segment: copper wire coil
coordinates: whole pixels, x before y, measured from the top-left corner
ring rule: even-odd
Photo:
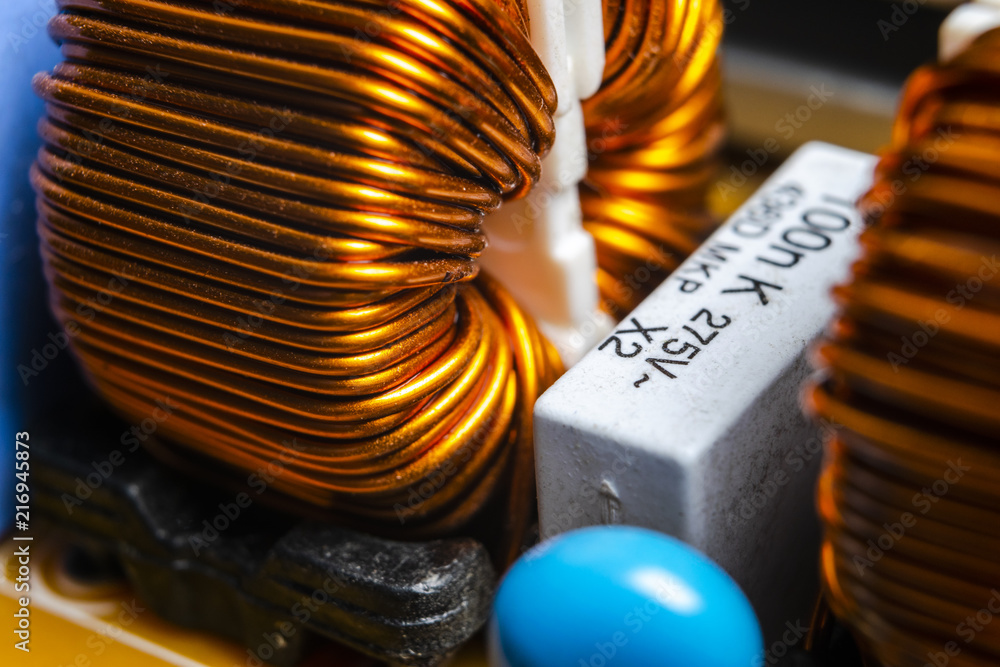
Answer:
[[[707,191],[717,172],[717,160],[724,138],[720,75],[717,52],[723,25],[722,7],[718,1],[645,0],[604,3],[606,61],[601,90],[583,103],[591,163],[580,191],[585,228],[595,236],[599,266],[598,279],[603,309],[619,319],[635,307],[706,238],[716,223],[706,208]]]
[[[554,88],[524,35],[524,7],[486,2],[399,2],[390,13],[382,3],[244,2],[226,12],[207,2],[171,3],[148,0],[66,0],[49,27],[68,60],[34,82],[48,112],[38,127],[45,143],[31,176],[39,198],[39,227],[54,310],[67,327],[74,326],[73,348],[92,384],[128,419],[141,422],[165,398],[177,406],[150,444],[166,458],[205,457],[244,472],[282,461],[273,489],[344,519],[360,519],[414,535],[450,533],[469,521],[505,484],[508,550],[519,544],[531,514],[531,405],[561,370],[556,354],[500,287],[479,273],[475,260],[485,246],[481,217],[534,183],[553,136]],[[386,30],[362,43],[354,32],[374,19]],[[411,492],[438,476],[445,480],[414,506]]]
[[[60,12],[49,25],[66,61],[33,82],[47,109],[38,127],[44,143],[30,177],[39,197],[39,229],[54,311],[73,336],[73,349],[91,383],[125,418],[140,422],[165,398],[178,406],[146,445],[161,458],[220,481],[281,461],[282,473],[270,484],[302,510],[414,537],[460,530],[492,503],[504,505],[504,561],[516,555],[530,520],[534,484],[531,417],[534,400],[562,372],[558,354],[500,285],[478,272],[476,259],[486,246],[480,222],[505,199],[524,195],[540,175],[541,158],[553,144],[555,89],[529,42],[526,5],[510,1],[246,0],[225,5],[204,0],[59,0]],[[708,21],[722,26],[717,2],[607,4],[609,57],[604,86],[588,105],[588,130],[623,121],[587,178],[603,198],[582,194],[602,258],[601,280],[628,273],[641,258],[672,268],[707,229],[702,197],[720,134],[715,34],[703,35]]]
[[[809,390],[808,409],[835,427],[818,493],[821,514],[826,526],[822,565],[827,597],[834,612],[850,626],[873,662],[889,666],[922,666],[953,642],[961,651],[947,653],[950,665],[989,666],[1000,660],[1000,628],[985,624],[969,637],[960,625],[989,604],[1000,576],[1000,452],[997,448],[1000,424],[1000,282],[993,281],[1000,219],[1000,30],[992,30],[950,62],[918,70],[907,83],[891,146],[880,159],[875,184],[858,204],[870,226],[862,235],[863,255],[853,269],[853,282],[834,290],[841,312],[815,356],[825,373]]]

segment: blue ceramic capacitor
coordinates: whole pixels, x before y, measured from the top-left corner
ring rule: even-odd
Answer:
[[[582,529],[559,535],[530,550],[516,562],[503,579],[494,604],[490,641],[492,667],[749,667],[763,652],[763,640],[752,606],[735,582],[716,564],[700,552],[672,537],[642,528],[622,526],[603,526]]]

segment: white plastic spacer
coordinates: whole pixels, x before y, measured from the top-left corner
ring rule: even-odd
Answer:
[[[543,160],[541,180],[526,198],[507,203],[484,222],[489,245],[482,258],[482,267],[496,277],[538,322],[544,334],[554,343],[567,366],[573,364],[609,329],[613,322],[599,311],[594,240],[583,228],[577,187],[587,171],[588,161],[581,100],[595,93],[600,84],[604,65],[603,5],[597,0],[528,0],[531,41],[557,88],[559,103],[555,118],[556,136],[551,153]]]

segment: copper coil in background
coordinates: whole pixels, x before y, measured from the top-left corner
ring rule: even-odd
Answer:
[[[531,405],[561,370],[556,353],[498,284],[477,273],[476,258],[486,245],[480,226],[485,213],[532,187],[553,137],[554,88],[527,40],[524,7],[478,0],[345,3],[307,0],[173,3],[162,0],[62,0],[49,29],[66,61],[34,81],[48,113],[38,126],[44,142],[31,176],[38,195],[39,227],[55,313],[74,332],[73,347],[91,383],[125,417],[138,424],[162,402],[176,407],[159,428],[153,450],[173,462],[214,460],[236,476],[279,463],[272,488],[333,515],[415,536],[459,530],[494,497],[506,500],[508,550],[520,541],[531,515]]]
[[[826,374],[810,388],[808,407],[834,430],[819,491],[820,512],[826,525],[822,562],[827,597],[835,613],[849,625],[874,664],[921,667],[940,654],[953,666],[987,666],[1000,662],[1000,623],[985,623],[976,615],[1000,604],[1000,363],[1000,149],[1000,30],[992,30],[950,62],[917,70],[907,84],[891,144],[878,165],[875,184],[858,205],[870,226],[862,235],[863,256],[853,269],[853,282],[834,291],[842,310],[816,356]]]
[[[709,235],[716,222],[707,210],[707,190],[716,177],[724,133],[718,49],[724,21],[719,1],[651,0],[639,2],[604,2],[606,61],[601,90],[583,103],[591,163],[580,189],[585,228],[595,237],[598,256],[598,281],[603,309],[619,319],[633,309]]]

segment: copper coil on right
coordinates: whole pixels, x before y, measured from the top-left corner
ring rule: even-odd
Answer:
[[[879,162],[874,185],[858,204],[869,226],[861,235],[863,250],[850,283],[834,290],[841,312],[815,356],[825,372],[809,389],[808,406],[832,433],[819,489],[820,511],[826,527],[821,563],[827,598],[835,614],[849,625],[873,665],[904,667],[932,664],[978,667],[1000,664],[1000,506],[1000,125],[1000,29],[993,29],[948,62],[916,70],[906,86],[891,145]]]
[[[597,249],[598,277],[602,308],[618,320],[632,310],[706,238],[717,223],[707,208],[708,189],[717,175],[719,154],[725,140],[718,49],[723,30],[723,10],[718,0],[651,0],[639,2],[603,2],[606,60],[600,91],[583,103],[591,163],[580,190],[585,229],[594,236]]]

